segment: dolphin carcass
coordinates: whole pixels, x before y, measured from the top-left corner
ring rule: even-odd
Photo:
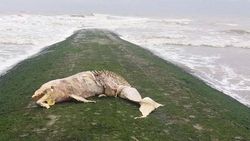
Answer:
[[[156,102],[148,97],[142,98],[140,94],[137,89],[131,86],[124,78],[117,74],[113,72],[109,71],[84,71],[86,72],[81,72],[71,76],[65,78],[53,80],[48,82],[44,84],[33,94],[32,99],[39,105],[48,109],[56,103],[57,103],[74,99],[81,102],[91,102],[95,103],[95,101],[89,100],[87,98],[95,96],[111,96],[120,97],[131,101],[140,104],[140,108],[139,109],[142,114],[142,116],[135,118],[145,118],[153,111],[157,108],[163,105]]]

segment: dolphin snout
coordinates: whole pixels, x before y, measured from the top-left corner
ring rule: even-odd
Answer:
[[[31,98],[36,101],[40,99],[44,94],[45,93],[42,93],[37,90],[37,92],[36,90],[34,94],[33,94]]]

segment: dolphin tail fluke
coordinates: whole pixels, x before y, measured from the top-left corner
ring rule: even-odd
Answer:
[[[148,97],[146,97],[142,99],[139,104],[140,104],[140,108],[139,109],[142,114],[142,116],[140,117],[136,117],[135,119],[139,118],[143,118],[147,117],[150,113],[156,109],[161,106],[164,106],[161,104],[156,102],[150,98]]]

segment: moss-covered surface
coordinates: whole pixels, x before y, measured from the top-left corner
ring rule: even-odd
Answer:
[[[181,141],[194,140],[210,140],[214,141],[223,140],[227,141],[232,140],[250,140],[250,110],[233,99],[211,88],[202,82],[175,66],[153,55],[152,53],[132,44],[122,40],[114,34],[107,31],[99,30],[81,30],[64,41],[53,45],[43,51],[39,55],[24,61],[0,78],[0,140],[25,140],[23,141],[36,140],[70,141],[77,140],[116,140],[154,140],[158,141],[163,140],[177,140]],[[101,70],[104,69],[110,70],[118,73],[125,77],[132,85],[138,89],[143,96],[148,96],[156,101],[165,105],[154,112],[145,119],[139,119],[135,120],[134,117],[139,116],[138,105],[119,98],[110,97],[102,98],[94,98],[97,102],[96,104],[90,103],[79,103],[75,101],[57,104],[48,110],[43,108],[34,106],[31,100],[31,96],[36,89],[42,84],[53,79],[65,77],[82,71],[91,70]]]

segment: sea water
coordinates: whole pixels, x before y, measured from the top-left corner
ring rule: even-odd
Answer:
[[[232,97],[250,108],[250,26],[250,19],[239,20],[233,19],[205,19],[183,18],[153,18],[125,17],[99,14],[85,15],[40,15],[18,14],[16,15],[0,15],[0,74],[3,74],[14,65],[23,60],[37,53],[43,48],[55,43],[63,40],[73,34],[75,30],[94,28],[108,29],[118,34],[121,38],[131,42],[151,51],[162,58],[188,70],[192,74],[204,80],[206,83]]]

